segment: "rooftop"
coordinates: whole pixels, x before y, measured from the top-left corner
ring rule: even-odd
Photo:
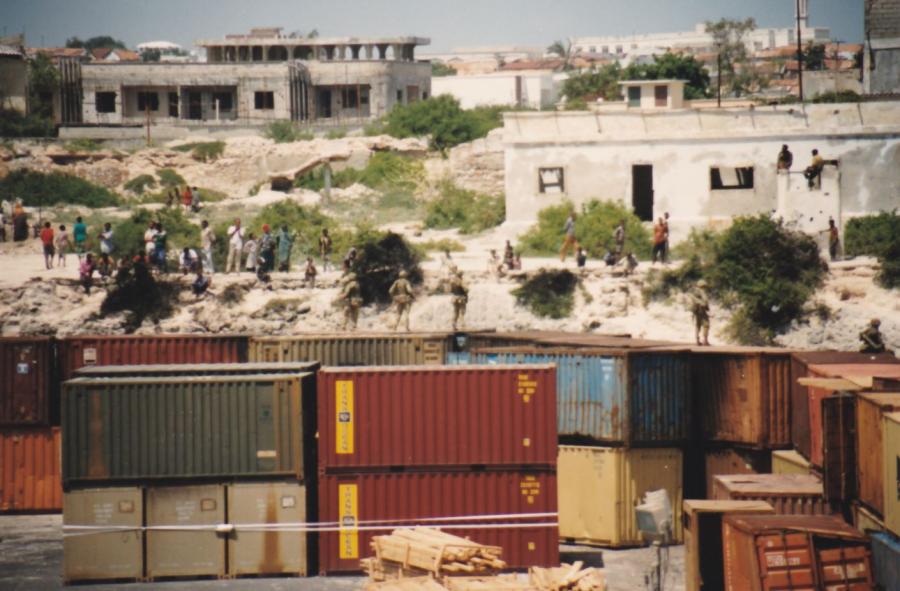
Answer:
[[[195,41],[195,46],[202,47],[240,46],[248,45],[261,46],[281,45],[286,46],[306,46],[313,47],[317,46],[354,45],[429,45],[431,39],[417,36],[377,37],[311,37],[295,34],[282,34],[280,27],[251,29],[250,33],[242,34],[229,34],[221,39],[207,39]]]

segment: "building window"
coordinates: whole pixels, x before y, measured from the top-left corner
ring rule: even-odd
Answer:
[[[641,87],[628,87],[627,92],[628,107],[641,107]]]
[[[616,49],[616,54],[619,55],[623,54],[623,46],[619,45],[617,45],[615,49]]]
[[[274,91],[257,91],[254,95],[255,109],[260,110],[270,110],[274,109]]]
[[[396,93],[396,100],[399,104],[403,102],[403,91],[401,90],[397,90]]]
[[[654,87],[655,97],[655,107],[666,107],[668,104],[668,87],[664,85],[659,85]]]
[[[364,106],[369,104],[369,91],[368,87],[362,87],[360,90],[360,104]]]
[[[95,92],[95,107],[97,113],[116,113],[116,92]]]
[[[754,189],[754,168],[751,166],[747,167],[712,167],[710,170],[710,190],[716,190],[749,189]]]
[[[545,194],[553,194],[564,193],[564,172],[562,167],[550,167],[546,168],[539,168],[538,174],[539,178],[539,192]]]
[[[589,49],[589,53],[593,54],[596,53],[596,47],[594,46],[590,46]]]
[[[422,99],[426,101],[429,97],[429,93],[427,91],[423,91],[422,95]]]
[[[602,54],[607,55],[609,54],[609,46],[603,46],[601,52]]]
[[[177,92],[169,92],[168,96],[169,106],[169,116],[175,118],[179,118],[179,97]]]
[[[357,90],[356,88],[342,88],[342,104],[344,108],[351,109],[355,109],[359,106]]]
[[[157,93],[153,92],[147,92],[143,91],[137,93],[137,99],[138,111],[142,112],[149,111],[155,112],[159,110],[159,97]]]
[[[212,94],[213,106],[218,102],[218,109],[222,112],[231,111],[233,107],[233,100],[231,92],[215,92]]]

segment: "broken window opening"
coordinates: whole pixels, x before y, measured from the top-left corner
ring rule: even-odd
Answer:
[[[355,88],[342,88],[342,104],[344,108],[350,109],[354,109],[358,107],[358,99],[357,92]]]
[[[368,87],[361,87],[360,92],[360,105],[365,106],[369,104],[369,91]]]
[[[710,190],[718,190],[754,189],[754,167],[748,166],[746,167],[711,167],[710,172]]]
[[[95,92],[95,108],[97,113],[116,113],[116,92]]]
[[[175,118],[179,118],[179,98],[177,92],[169,92],[168,96],[169,106],[169,116]]]
[[[233,107],[233,98],[231,92],[215,92],[211,94],[214,106],[218,100],[219,111],[222,112],[231,111]]]
[[[564,171],[562,167],[550,167],[546,168],[539,168],[538,172],[539,182],[539,192],[543,194],[555,194],[564,193],[565,189],[564,184]]]
[[[396,93],[396,98],[397,102],[402,104],[403,100],[403,91],[401,90],[397,90]]]
[[[137,103],[139,112],[144,112],[148,110],[154,112],[159,111],[159,95],[155,92],[150,92],[142,91],[137,93]]]
[[[255,109],[260,110],[270,110],[274,109],[274,91],[256,91],[254,95]]]

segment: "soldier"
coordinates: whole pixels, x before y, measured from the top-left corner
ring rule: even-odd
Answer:
[[[407,278],[409,274],[404,270],[400,270],[398,279],[394,281],[389,290],[389,293],[396,307],[396,320],[394,324],[394,330],[398,330],[401,320],[405,317],[405,331],[410,331],[409,318],[411,305],[413,298],[413,292],[412,287]]]
[[[458,269],[454,269],[450,285],[450,289],[452,297],[452,301],[454,310],[453,321],[453,330],[456,331],[463,320],[465,316],[468,299],[468,289],[464,281],[462,272]]]
[[[342,330],[347,330],[350,324],[350,330],[355,330],[358,324],[359,310],[362,303],[360,287],[355,273],[350,272],[344,277],[342,290],[339,299],[344,307],[344,320]]]
[[[695,338],[697,345],[709,346],[709,342],[708,338],[710,327],[710,319],[709,315],[710,307],[708,296],[706,292],[707,285],[706,281],[701,279],[697,284],[696,288],[690,293],[690,304],[695,323]],[[701,328],[703,333],[703,341],[700,340]]]
[[[859,334],[859,337],[862,342],[859,352],[866,353],[881,353],[886,351],[886,347],[881,333],[879,329],[880,325],[880,319],[873,318],[866,329]]]

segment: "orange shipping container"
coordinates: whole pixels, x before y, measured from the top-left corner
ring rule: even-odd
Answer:
[[[713,500],[729,500],[762,501],[768,502],[773,508],[776,514],[785,515],[828,515],[833,513],[831,505],[825,502],[823,486],[820,480],[812,475],[744,474],[746,475],[721,475],[715,477]]]
[[[49,428],[0,431],[0,512],[58,512],[62,510],[62,490],[60,476],[60,428]]]
[[[856,411],[857,415],[856,444],[858,451],[857,464],[858,496],[860,501],[872,509],[880,516],[884,516],[885,508],[884,477],[884,457],[883,434],[884,430],[883,415],[895,411],[900,411],[900,393],[873,393],[857,395]]]

